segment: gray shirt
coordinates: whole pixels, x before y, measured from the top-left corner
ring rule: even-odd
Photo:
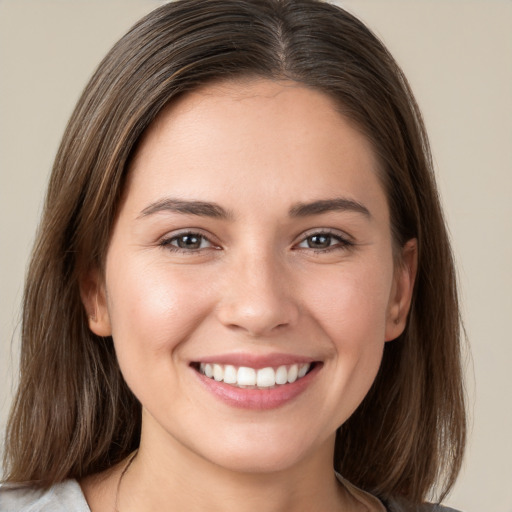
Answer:
[[[70,479],[54,485],[47,490],[43,490],[20,484],[5,484],[0,487],[0,512],[91,512],[78,482]],[[431,504],[422,505],[418,507],[409,505],[403,502],[393,501],[386,504],[386,509],[383,505],[381,509],[391,512],[458,512],[453,509]],[[339,478],[342,484],[359,500],[365,502],[377,502],[376,498],[356,488],[340,477]]]
[[[83,494],[80,486],[77,481],[71,479],[54,485],[47,490],[43,490],[28,486],[11,484],[5,484],[0,487],[0,512],[91,512]]]

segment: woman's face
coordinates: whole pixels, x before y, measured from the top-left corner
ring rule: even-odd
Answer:
[[[412,264],[395,268],[386,196],[377,176],[377,161],[368,140],[338,113],[328,96],[295,83],[260,81],[209,86],[181,98],[159,116],[146,134],[134,158],[107,254],[104,282],[97,282],[85,303],[95,311],[90,328],[99,335],[112,335],[123,376],[143,407],[142,444],[174,450],[238,471],[272,471],[285,469],[321,454],[331,462],[335,430],[348,418],[366,395],[378,371],[385,342],[398,336],[403,329],[412,287]]]

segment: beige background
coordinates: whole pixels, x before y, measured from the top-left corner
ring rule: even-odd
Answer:
[[[441,192],[451,231],[459,269],[465,319],[473,358],[468,363],[468,390],[473,423],[465,468],[448,503],[467,512],[512,512],[512,343],[508,323],[512,314],[512,47],[512,2],[508,0],[347,0],[341,3],[368,23],[387,44],[408,75],[426,119],[432,143]],[[98,61],[136,19],[161,3],[155,0],[0,0],[0,395],[0,427],[3,431],[12,392],[19,337],[19,307],[24,272],[44,193],[45,184],[60,137],[77,97]]]

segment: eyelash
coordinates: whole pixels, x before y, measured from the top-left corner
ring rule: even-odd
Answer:
[[[295,250],[310,250],[317,254],[327,253],[332,251],[341,250],[346,250],[355,245],[345,237],[328,229],[324,229],[310,233],[303,237],[299,243],[294,246]],[[200,233],[191,231],[186,231],[170,237],[162,239],[159,243],[159,246],[174,253],[191,254],[196,254],[210,248],[218,249],[208,237]],[[299,246],[314,237],[326,237],[337,242],[324,248],[304,247]],[[190,237],[199,239],[200,247],[190,249],[179,247],[172,243],[186,237]],[[201,247],[204,241],[211,245],[207,247]]]
[[[339,250],[346,250],[354,246],[354,243],[344,236],[337,232],[327,229],[323,229],[315,232],[311,232],[306,236],[302,238],[298,245],[305,243],[310,239],[314,237],[326,237],[330,239],[330,241],[335,241],[336,243],[325,248],[303,247],[299,247],[298,250],[311,250],[318,254],[326,253]]]
[[[194,237],[200,239],[200,246],[204,240],[210,244],[209,248],[216,248],[214,244],[210,241],[208,237],[200,233],[191,231],[186,231],[170,237],[162,239],[159,244],[162,247],[172,252],[185,254],[198,253],[206,248],[200,247],[196,249],[188,249],[179,247],[173,244],[173,242],[186,237]]]

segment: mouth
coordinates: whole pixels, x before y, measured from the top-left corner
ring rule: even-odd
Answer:
[[[237,366],[229,364],[197,362],[190,364],[197,372],[209,379],[226,384],[233,387],[244,389],[267,390],[286,386],[294,383],[302,379],[312,371],[317,366],[315,362],[287,364],[289,365],[270,366],[259,368],[255,368],[248,366]]]
[[[249,354],[228,354],[189,363],[190,367],[198,377],[198,381],[204,388],[226,404],[240,409],[255,410],[269,410],[278,408],[292,403],[309,388],[313,386],[324,364],[320,361],[314,361],[309,358],[300,357],[283,354],[276,354],[265,356],[257,356]]]

